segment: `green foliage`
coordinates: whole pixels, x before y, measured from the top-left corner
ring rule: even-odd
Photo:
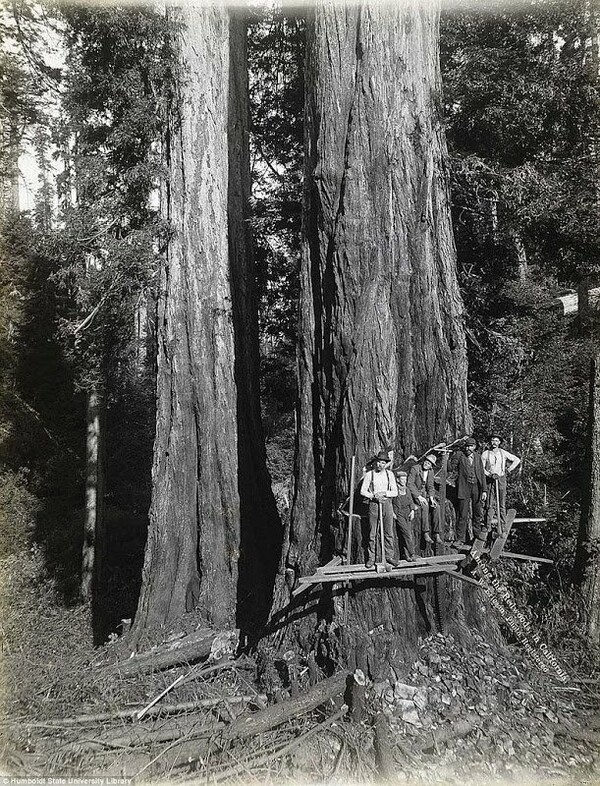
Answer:
[[[265,347],[271,350],[281,345],[289,351],[296,334],[301,200],[303,125],[303,80],[305,33],[304,19],[272,7],[265,8],[255,7],[248,34],[250,79],[252,173],[253,177],[252,218],[260,304],[261,333]]]
[[[6,176],[6,166],[11,154],[10,146],[19,141],[27,126],[39,120],[39,89],[29,74],[14,56],[4,51],[0,53],[0,125],[3,130],[0,152],[2,164],[2,175]]]
[[[12,216],[0,225],[0,357],[4,372],[0,381],[0,463],[17,470],[26,465],[30,471],[29,482],[36,493],[42,493],[53,484],[43,480],[56,452],[67,466],[72,449],[69,433],[73,425],[72,397],[73,393],[70,376],[61,349],[56,340],[56,295],[48,279],[54,269],[47,258],[37,250],[42,243],[29,218]]]
[[[589,346],[551,303],[566,287],[576,286],[580,277],[598,269],[600,218],[598,214],[594,141],[600,120],[596,54],[589,45],[595,20],[586,5],[551,1],[542,5],[532,0],[518,7],[495,7],[486,11],[460,8],[443,16],[441,54],[451,166],[453,214],[461,285],[467,311],[470,370],[470,395],[477,432],[484,438],[492,428],[506,435],[508,447],[524,458],[522,472],[510,491],[518,508],[550,518],[536,546],[565,564],[572,558],[583,483],[581,446],[585,429]]]
[[[29,547],[39,504],[35,496],[27,489],[26,476],[25,472],[16,473],[6,470],[0,472],[0,560],[12,555],[19,554]]]
[[[294,432],[293,415],[296,399],[295,348],[299,279],[303,127],[305,22],[302,16],[287,12],[278,6],[254,6],[248,32],[251,117],[251,153],[253,182],[252,203],[252,224],[259,305],[259,320],[261,343],[261,394],[271,476],[275,482],[287,482],[292,466]]]
[[[24,75],[19,93],[23,106],[32,108],[26,120],[43,182],[33,215],[5,221],[0,244],[0,359],[8,372],[0,377],[0,466],[15,474],[24,466],[28,489],[39,501],[35,514],[35,539],[44,546],[47,566],[64,598],[76,593],[81,546],[83,491],[85,453],[85,392],[94,388],[102,393],[107,411],[106,451],[108,500],[147,515],[154,402],[153,356],[155,351],[152,327],[158,253],[166,231],[158,216],[158,187],[162,171],[160,145],[171,62],[165,18],[150,9],[108,9],[61,6],[52,19],[54,35],[63,39],[66,59],[63,74],[44,66],[41,18],[24,4],[15,8],[15,22],[28,36],[15,36]],[[41,115],[43,91],[54,90],[54,112]],[[53,216],[55,173],[49,163],[54,156],[59,215]],[[147,335],[140,341],[137,323],[146,315]],[[5,72],[0,67],[0,90]]]
[[[157,251],[165,231],[157,212],[157,196],[162,167],[159,144],[165,119],[164,91],[171,70],[166,20],[152,9],[87,9],[80,6],[63,6],[67,55],[62,118],[55,137],[65,156],[65,171],[59,183],[63,223],[49,239],[48,248],[61,263],[53,279],[66,304],[61,314],[61,336],[77,371],[79,386],[102,388],[110,375],[121,371],[134,339],[134,310],[151,290],[157,267]]]

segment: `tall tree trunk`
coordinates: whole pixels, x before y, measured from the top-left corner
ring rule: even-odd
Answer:
[[[20,209],[19,184],[19,171],[18,166],[21,138],[14,122],[9,122],[0,132],[0,216],[5,217],[12,213],[18,213]]]
[[[586,634],[591,645],[600,645],[600,353],[597,348],[598,319],[592,319],[589,294],[590,276],[584,268],[578,287],[578,325],[580,335],[589,342],[591,358],[590,369],[590,384],[587,431],[586,472],[587,487],[584,494],[573,575],[574,582],[581,588],[586,616]],[[599,75],[598,67],[599,55],[598,13],[591,2],[583,2],[584,21],[582,54],[584,67],[592,84],[597,86]],[[595,167],[596,203],[600,207],[600,181],[598,166],[600,161],[598,147],[598,128],[586,136],[590,157]]]
[[[167,215],[173,232],[164,261],[159,296],[157,406],[157,424],[154,450],[152,502],[140,600],[132,634],[134,639],[147,628],[171,622],[185,612],[197,607],[208,621],[220,627],[234,622],[240,523],[236,414],[236,392],[232,361],[234,350],[227,228],[228,192],[228,126],[229,36],[228,12],[222,4],[208,7],[183,6],[166,11],[172,23],[179,75],[169,119],[167,150],[170,177],[165,196]]]
[[[590,324],[591,319],[590,300],[589,292],[590,288],[590,276],[583,273],[578,284],[577,297],[578,325],[578,330],[580,337],[584,338],[589,335],[591,325]]]
[[[300,392],[295,493],[286,566],[297,574],[307,574],[332,554],[336,508],[347,494],[351,455],[356,454],[359,467],[378,449],[394,445],[398,458],[471,429],[467,398],[467,365],[462,302],[458,289],[445,160],[446,150],[440,115],[441,91],[437,50],[438,10],[416,0],[407,3],[339,5],[318,2],[308,22],[304,242],[301,276],[299,356]],[[374,587],[354,594],[351,601],[358,646],[373,647],[366,632],[382,623],[389,652],[411,649],[428,624],[419,614],[411,588],[385,589]],[[462,589],[450,581],[444,591],[453,615],[462,617]]]
[[[586,473],[589,478],[589,486],[582,510],[574,575],[575,580],[581,587],[586,613],[586,628],[589,641],[596,645],[600,645],[600,351],[591,362],[591,379],[589,401],[588,428],[587,465]]]
[[[266,465],[266,454],[260,407],[258,313],[249,218],[250,175],[248,122],[249,118],[246,14],[241,10],[231,8],[230,15],[229,140],[229,245],[235,345],[235,377],[237,388],[238,445],[240,514],[240,549],[237,616],[239,626],[246,632],[257,631],[266,620],[270,609],[274,583],[281,551],[281,527]]]
[[[82,556],[82,571],[80,593],[83,600],[91,600],[102,569],[105,546],[104,507],[104,482],[102,452],[102,401],[98,391],[94,389],[88,392],[86,410],[86,472],[83,551]]]

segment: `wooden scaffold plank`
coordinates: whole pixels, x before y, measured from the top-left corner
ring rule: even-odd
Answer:
[[[490,559],[495,560],[501,555],[511,530],[514,519],[516,515],[516,510],[511,509],[507,511],[502,533],[495,540],[490,550]]]
[[[417,558],[413,561],[401,560],[396,567],[400,569],[425,566],[430,564],[453,563],[460,561],[463,557],[462,554],[454,553],[449,554]],[[362,563],[351,565],[341,565],[338,567],[333,567],[329,564],[316,569],[316,573],[320,575],[334,573],[354,573],[364,571],[373,573],[376,568],[366,568]]]
[[[375,568],[367,569],[358,565],[356,572],[320,573],[300,578],[299,581],[302,585],[325,583],[335,583],[349,581],[359,581],[385,579],[395,579],[420,575],[425,575],[454,570],[449,564],[427,565],[427,564],[409,568],[393,568],[387,571],[378,572]]]

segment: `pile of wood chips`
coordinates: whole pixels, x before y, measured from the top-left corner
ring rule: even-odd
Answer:
[[[12,774],[31,776],[109,776],[148,780],[227,782],[371,782],[378,778],[413,783],[467,783],[550,778],[555,782],[597,778],[595,751],[600,740],[597,704],[600,697],[594,676],[565,685],[534,670],[513,650],[497,650],[474,631],[469,646],[459,645],[450,635],[434,634],[424,641],[414,662],[384,681],[372,683],[361,673],[336,672],[329,678],[294,652],[236,655],[236,631],[217,633],[200,627],[127,660],[115,660],[121,649],[116,645],[95,652],[93,663],[82,664],[80,674],[70,675],[71,684],[87,681],[86,699],[71,716],[5,718],[4,726],[4,765]],[[269,670],[280,675],[273,690],[267,685]]]
[[[396,749],[397,765],[414,779],[419,771],[426,782],[432,771],[450,773],[463,782],[509,777],[560,778],[566,781],[583,777],[598,779],[596,751],[600,742],[600,714],[599,679],[573,680],[565,684],[555,677],[532,669],[516,649],[497,650],[474,631],[470,648],[459,646],[451,635],[437,634],[426,639],[405,678],[372,684],[370,691],[373,703],[378,704],[389,725],[391,739]]]

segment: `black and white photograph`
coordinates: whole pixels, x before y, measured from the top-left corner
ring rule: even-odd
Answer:
[[[600,3],[596,0],[165,0],[147,4],[109,0],[0,0],[0,783],[9,786],[243,786],[389,784],[416,786],[570,786],[600,784]]]

